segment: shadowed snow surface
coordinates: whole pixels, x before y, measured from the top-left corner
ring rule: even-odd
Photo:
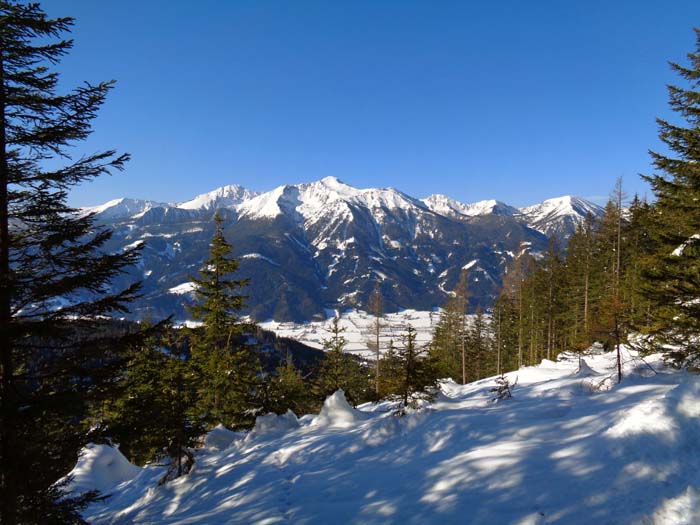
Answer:
[[[446,381],[435,403],[399,419],[390,413],[388,403],[350,408],[340,392],[328,399],[319,417],[266,416],[247,437],[218,428],[210,446],[198,451],[195,469],[187,476],[157,487],[162,467],[124,468],[124,459],[115,448],[88,448],[88,453],[108,455],[112,462],[87,461],[87,453],[76,466],[74,488],[80,490],[97,487],[113,496],[88,508],[85,515],[90,523],[245,524],[482,524],[487,525],[602,524],[687,525],[700,523],[700,382],[697,375],[665,368],[659,359],[646,360],[659,372],[655,373],[632,352],[623,351],[625,378],[618,386],[613,379],[614,355],[586,355],[584,362],[573,356],[506,374],[515,385],[512,399],[492,403],[494,377],[463,386]]]

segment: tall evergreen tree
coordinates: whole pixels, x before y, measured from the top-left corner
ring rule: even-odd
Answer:
[[[658,247],[655,256],[645,266],[645,294],[654,305],[652,318],[647,330],[655,345],[666,345],[670,357],[679,365],[698,365],[700,360],[700,65],[700,29],[696,29],[696,49],[688,55],[688,66],[671,62],[672,68],[685,83],[681,86],[668,86],[669,105],[683,123],[677,124],[658,118],[659,137],[671,153],[650,152],[657,173],[644,178],[651,184],[656,199],[654,206],[654,222],[656,226],[652,231]]]
[[[87,437],[80,422],[91,399],[103,390],[98,387],[115,370],[121,346],[104,330],[103,316],[125,311],[138,286],[115,292],[109,286],[115,276],[138,258],[136,249],[111,255],[102,250],[111,232],[95,226],[92,216],[80,215],[65,202],[72,186],[113,170],[121,170],[128,156],[106,151],[74,159],[70,148],[90,134],[92,121],[114,83],[85,84],[69,92],[59,92],[59,74],[52,69],[71,48],[73,42],[62,37],[74,25],[71,18],[48,19],[37,3],[0,2],[0,493],[0,521],[4,524],[27,523],[82,522],[73,507],[78,500],[62,500],[53,483],[71,467]]]
[[[436,364],[439,374],[443,377],[457,378],[464,384],[468,379],[468,352],[466,339],[467,333],[468,282],[467,273],[464,269],[460,274],[460,278],[451,296],[447,300],[440,314],[440,318],[435,328],[432,341],[429,350],[431,357]]]
[[[218,213],[215,217],[215,231],[211,242],[209,256],[200,270],[200,277],[194,279],[196,304],[190,309],[194,318],[202,322],[201,326],[193,330],[192,345],[192,357],[201,374],[200,395],[201,407],[211,424],[220,423],[231,427],[244,426],[251,423],[250,410],[254,406],[255,388],[258,380],[256,372],[259,368],[256,357],[252,350],[240,341],[245,326],[240,319],[238,313],[243,306],[245,298],[239,291],[249,282],[245,279],[238,279],[233,277],[238,269],[238,261],[231,255],[232,247],[224,237],[223,220]]]

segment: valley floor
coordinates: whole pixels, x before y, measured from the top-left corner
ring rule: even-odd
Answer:
[[[656,373],[632,351],[624,350],[624,382],[615,386],[613,354],[586,355],[581,365],[574,355],[508,374],[515,386],[512,399],[492,403],[493,378],[462,386],[447,381],[435,402],[402,418],[391,415],[389,404],[365,405],[353,411],[339,394],[329,398],[319,416],[269,416],[259,420],[256,429],[246,435],[217,429],[208,436],[206,447],[198,451],[195,469],[190,475],[158,487],[162,467],[135,468],[113,448],[91,445],[74,470],[74,489],[100,488],[113,496],[85,511],[89,522],[97,524],[157,523],[180,524],[394,524],[574,525],[607,524],[688,525],[700,523],[700,376],[666,368],[658,358],[646,359]]]

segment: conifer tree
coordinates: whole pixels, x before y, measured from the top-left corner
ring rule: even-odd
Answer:
[[[422,400],[433,400],[436,383],[434,371],[431,360],[426,357],[427,351],[418,347],[416,340],[417,334],[415,329],[409,323],[402,337],[402,343],[396,350],[396,358],[398,362],[400,374],[397,383],[397,392],[388,397],[399,401],[398,415],[404,415],[407,408],[417,408]]]
[[[232,247],[224,237],[222,216],[215,214],[215,231],[211,242],[209,256],[199,272],[200,276],[194,279],[196,304],[190,308],[193,317],[203,325],[193,330],[192,345],[192,357],[201,374],[200,395],[201,407],[210,423],[221,423],[230,427],[244,426],[251,422],[250,410],[254,405],[258,365],[253,351],[241,342],[240,337],[245,327],[237,314],[243,306],[245,298],[239,291],[248,284],[248,280],[233,278],[238,268],[238,261],[231,255]]]
[[[696,43],[694,51],[688,54],[688,65],[671,63],[671,67],[684,83],[680,86],[668,86],[669,105],[683,123],[676,124],[663,119],[657,119],[660,139],[671,153],[650,152],[657,173],[644,178],[651,184],[656,199],[653,219],[656,226],[651,232],[658,247],[655,255],[644,267],[644,290],[647,298],[654,304],[652,318],[647,330],[653,345],[665,345],[668,355],[676,364],[697,366],[700,361],[700,261],[700,147],[700,36],[700,29],[695,29]]]
[[[106,151],[75,158],[71,148],[91,133],[91,122],[113,86],[113,82],[86,83],[70,91],[59,90],[59,74],[52,68],[70,51],[73,42],[62,38],[73,26],[73,18],[49,19],[36,3],[0,2],[0,494],[0,521],[5,525],[20,523],[81,523],[76,510],[88,500],[77,498],[64,499],[53,483],[70,469],[88,435],[80,423],[94,397],[105,391],[100,386],[121,364],[121,344],[105,330],[104,316],[124,311],[138,289],[136,285],[120,291],[111,289],[112,279],[139,256],[136,249],[110,255],[102,250],[111,232],[95,226],[92,215],[81,215],[67,204],[67,194],[73,186],[113,170],[121,170],[129,156]]]
[[[294,365],[291,355],[288,355],[285,363],[275,369],[275,373],[268,376],[268,397],[267,402],[263,407],[263,411],[282,414],[290,410],[300,416],[312,412],[315,407],[311,393],[309,389],[309,385],[302,375],[301,371]]]
[[[480,306],[478,306],[468,331],[467,337],[469,352],[468,350],[470,365],[469,376],[471,380],[476,380],[495,374],[496,366],[495,360],[491,351],[493,344],[490,327]]]
[[[432,358],[436,364],[439,374],[443,377],[459,378],[463,384],[467,382],[468,352],[466,339],[467,335],[468,278],[467,273],[464,269],[460,274],[460,278],[451,296],[446,302],[440,314],[440,318],[435,328],[429,351]]]
[[[343,335],[344,328],[340,326],[340,320],[337,315],[333,320],[331,326],[331,336],[323,342],[323,346],[326,351],[325,359],[321,363],[318,374],[316,389],[318,396],[323,400],[340,389],[344,391],[349,402],[355,406],[370,399],[370,393],[371,389],[368,372],[358,361],[344,351],[348,342]]]
[[[119,395],[108,401],[99,434],[119,444],[121,452],[133,463],[142,465],[155,460],[167,463],[170,467],[166,475],[167,480],[189,472],[194,460],[191,450],[206,430],[197,410],[197,396],[198,376],[187,353],[187,343],[180,330],[167,329],[154,335],[135,347],[128,362],[118,388]]]
[[[402,376],[402,364],[392,339],[389,343],[388,347],[380,359],[380,392],[379,399],[384,399],[398,394],[401,390]]]

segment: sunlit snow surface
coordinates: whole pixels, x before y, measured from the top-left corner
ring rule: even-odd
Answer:
[[[623,351],[625,380],[618,386],[613,379],[614,355],[586,355],[584,367],[573,357],[507,374],[515,386],[513,399],[492,403],[493,378],[462,386],[446,381],[435,403],[401,418],[391,415],[387,404],[361,406],[356,414],[337,394],[325,404],[322,416],[268,417],[248,436],[218,428],[208,447],[198,450],[196,467],[190,475],[158,487],[163,467],[149,467],[130,472],[109,448],[107,461],[81,460],[75,470],[78,490],[100,486],[113,496],[89,507],[84,516],[94,524],[160,523],[179,524],[388,524],[581,525],[600,524],[687,525],[700,523],[698,496],[700,485],[700,377],[664,367],[658,358],[647,359],[657,374],[628,350]]]

